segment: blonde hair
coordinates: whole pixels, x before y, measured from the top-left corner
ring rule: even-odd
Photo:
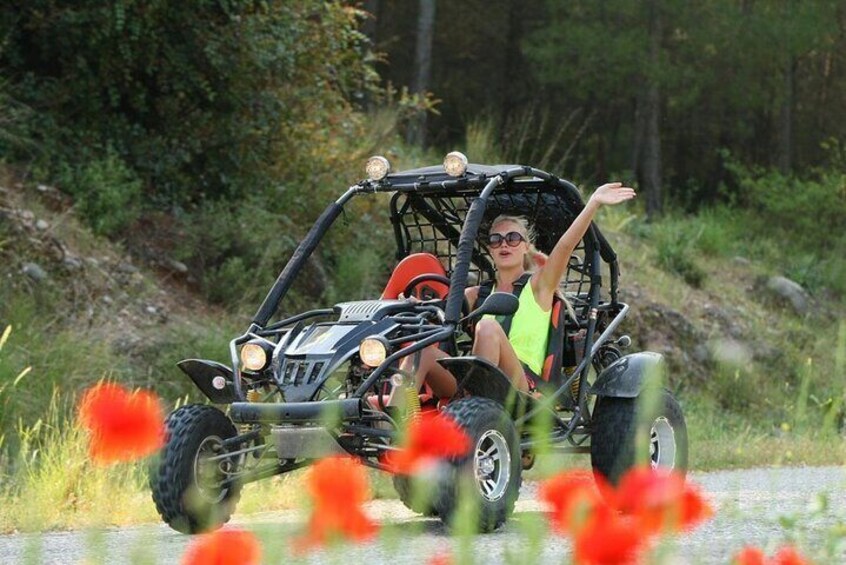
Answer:
[[[535,246],[535,241],[536,233],[533,227],[525,217],[502,214],[496,217],[490,225],[489,233],[495,225],[505,222],[511,222],[517,224],[521,229],[528,244],[528,252],[524,257],[524,270],[528,271],[532,271],[545,265],[548,259],[547,255],[540,251]],[[563,302],[568,313],[573,320],[577,320],[576,312],[570,302],[566,297],[559,286],[556,286],[555,293]]]
[[[524,270],[529,271],[533,271],[537,268],[541,267],[546,263],[548,256],[537,249],[535,245],[536,232],[525,217],[502,214],[496,217],[490,225],[489,231],[496,225],[505,222],[511,222],[517,224],[522,231],[528,245],[528,252],[524,257]]]

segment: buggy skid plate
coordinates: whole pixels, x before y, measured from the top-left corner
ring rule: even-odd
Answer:
[[[328,456],[347,453],[337,442],[325,427],[318,426],[271,426],[271,434],[278,459],[316,459]]]
[[[231,404],[230,417],[235,423],[263,423],[276,424],[297,423],[301,424],[306,423],[324,424],[340,420],[355,420],[361,418],[361,402],[359,398],[308,402],[264,403],[238,402]]]

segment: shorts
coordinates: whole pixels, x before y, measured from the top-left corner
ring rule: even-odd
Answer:
[[[528,384],[528,391],[531,393],[537,391],[537,387],[540,377],[529,368],[525,363],[521,362],[524,374]]]

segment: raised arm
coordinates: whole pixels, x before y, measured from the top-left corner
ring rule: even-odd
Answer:
[[[561,237],[551,252],[545,265],[537,270],[536,289],[544,297],[549,296],[550,300],[566,270],[573,251],[586,232],[596,212],[601,205],[613,205],[634,198],[636,193],[632,188],[626,187],[618,182],[601,185],[592,195],[584,208]]]

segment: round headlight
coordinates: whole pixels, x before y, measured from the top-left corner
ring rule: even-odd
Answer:
[[[444,168],[447,174],[454,177],[459,177],[465,174],[468,164],[468,159],[462,152],[454,151],[447,154],[444,160]]]
[[[391,171],[390,163],[384,156],[373,156],[368,159],[366,165],[366,174],[368,179],[372,181],[378,181],[384,179]]]
[[[360,343],[359,354],[363,363],[370,367],[377,367],[387,358],[387,346],[382,340],[375,338],[366,338]]]
[[[270,361],[271,356],[265,345],[259,342],[249,342],[241,348],[240,355],[242,366],[245,370],[252,371],[260,371],[266,368]]]

